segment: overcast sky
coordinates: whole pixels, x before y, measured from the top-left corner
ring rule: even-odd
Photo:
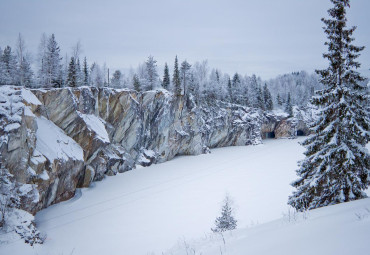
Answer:
[[[326,66],[326,62],[322,58],[322,54],[326,49],[324,45],[325,37],[320,18],[326,15],[330,4],[330,0],[111,0],[0,0],[0,45],[3,49],[7,45],[14,46],[19,31],[23,36],[30,52],[36,53],[42,32],[49,34],[54,33],[63,52],[71,53],[71,48],[79,39],[83,48],[83,56],[87,56],[89,62],[95,61],[101,64],[105,62],[112,69],[124,70],[144,62],[149,55],[153,55],[161,68],[166,61],[172,66],[176,53],[180,61],[187,59],[190,63],[207,59],[210,66],[231,74],[235,72],[249,75],[255,73],[265,79],[271,78],[279,74],[302,70],[312,71]],[[348,14],[349,24],[358,26],[355,35],[355,44],[367,46],[360,59],[363,73],[369,77],[370,59],[370,29],[369,0],[352,0]]]

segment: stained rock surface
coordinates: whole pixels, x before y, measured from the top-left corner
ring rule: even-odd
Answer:
[[[1,86],[0,91],[0,149],[2,164],[15,176],[17,181],[25,185],[23,195],[22,209],[34,213],[50,205],[70,198],[74,195],[76,188],[89,186],[91,182],[103,179],[105,175],[113,175],[133,169],[138,164],[145,166],[170,160],[178,155],[196,155],[209,152],[209,148],[260,144],[266,133],[274,132],[278,138],[295,136],[298,128],[308,133],[306,126],[307,119],[288,118],[246,107],[220,102],[197,104],[191,95],[178,97],[165,90],[158,90],[139,93],[134,90],[86,87],[54,89],[47,90],[43,89],[30,90],[12,86]]]

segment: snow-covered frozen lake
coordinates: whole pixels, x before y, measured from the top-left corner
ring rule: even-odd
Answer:
[[[241,228],[270,221],[281,217],[287,210],[287,200],[293,189],[289,184],[296,178],[297,161],[303,158],[304,148],[298,144],[303,138],[295,139],[265,140],[263,145],[214,149],[211,154],[196,156],[184,156],[165,163],[138,169],[94,183],[92,188],[80,190],[73,199],[50,207],[38,213],[36,219],[40,230],[48,235],[45,245],[29,248],[20,241],[3,246],[1,254],[34,254],[43,255],[76,254],[80,255],[109,254],[160,254],[173,246],[180,239],[192,239],[208,233],[220,211],[220,204],[227,192],[235,201],[237,224]]]

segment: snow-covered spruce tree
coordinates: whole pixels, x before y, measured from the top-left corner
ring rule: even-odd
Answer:
[[[365,146],[369,139],[369,121],[367,113],[364,108],[365,90],[359,83],[364,80],[355,69],[361,66],[355,61],[363,47],[358,47],[351,44],[354,39],[352,35],[356,27],[346,28],[346,8],[350,7],[349,0],[331,0],[334,6],[328,12],[332,19],[321,19],[325,24],[325,32],[329,41],[325,43],[328,47],[328,53],[322,55],[329,60],[329,67],[324,70],[317,71],[325,88],[318,92],[316,96],[312,98],[312,103],[321,109],[318,120],[311,126],[315,134],[302,143],[307,149],[305,153],[306,157],[302,162],[300,168],[296,173],[301,177],[291,184],[297,189],[289,199],[288,203],[300,211],[358,199],[367,197],[363,191],[369,186],[370,156]]]
[[[229,98],[229,102],[233,103],[231,102],[233,102],[233,94],[231,80],[229,76],[228,80],[227,87]]]
[[[288,113],[289,117],[292,117],[293,115],[293,109],[291,99],[291,95],[289,91],[288,94],[285,106],[285,112]]]
[[[148,90],[152,90],[157,87],[156,86],[158,78],[158,74],[156,68],[156,60],[154,60],[153,56],[149,56],[147,61],[145,62],[146,72],[145,78],[146,78],[148,86],[146,89]]]
[[[77,72],[75,58],[73,57],[72,56],[69,64],[68,73],[67,82],[67,86],[72,87],[77,87]]]
[[[134,74],[133,79],[133,86],[136,91],[140,92],[141,90],[141,85],[137,74]]]
[[[268,88],[266,82],[263,88],[263,95],[265,107],[266,110],[273,110],[273,103],[271,94]]]
[[[259,108],[260,109],[265,110],[265,106],[264,101],[263,94],[261,86],[259,86],[257,87],[256,96],[256,102],[255,100],[256,104],[255,107]]]
[[[182,91],[181,88],[180,74],[178,64],[178,59],[176,55],[175,60],[174,67],[173,80],[174,94],[178,96],[181,96],[182,93],[180,92]]]
[[[81,59],[77,58],[76,65],[76,83],[77,87],[79,87],[83,85],[83,73],[81,67],[80,60]]]
[[[61,87],[62,83],[62,79],[61,75],[62,67],[61,62],[62,58],[60,56],[60,49],[55,39],[55,37],[53,33],[47,41],[46,50],[45,62],[46,66],[46,82],[45,86],[48,87]]]
[[[277,94],[276,101],[279,106],[282,106],[282,101],[280,95],[281,94]]]
[[[89,72],[87,62],[86,56],[84,59],[83,66],[83,84],[84,86],[88,86],[89,84]]]
[[[0,80],[2,81],[2,85],[16,85],[17,83],[17,59],[10,46],[6,46],[4,50],[0,56],[1,60],[2,76]]]
[[[165,63],[164,72],[162,86],[163,88],[168,90],[170,86],[170,82],[169,69],[167,63]]]
[[[233,99],[232,103],[239,104],[243,103],[242,102],[241,98],[240,98],[242,93],[241,92],[241,81],[238,73],[235,73],[232,80],[232,91]]]
[[[226,195],[225,200],[224,198],[223,205],[221,211],[221,216],[216,218],[215,223],[216,227],[211,229],[213,232],[217,233],[221,233],[226,231],[235,229],[237,226],[237,219],[236,221],[233,215],[232,202],[232,201],[228,195]]]

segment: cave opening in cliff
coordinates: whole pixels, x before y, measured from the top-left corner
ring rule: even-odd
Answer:
[[[300,130],[297,130],[297,136],[305,136],[306,135],[304,131]]]
[[[275,132],[265,132],[264,134],[264,138],[267,139],[271,139],[275,138]]]

